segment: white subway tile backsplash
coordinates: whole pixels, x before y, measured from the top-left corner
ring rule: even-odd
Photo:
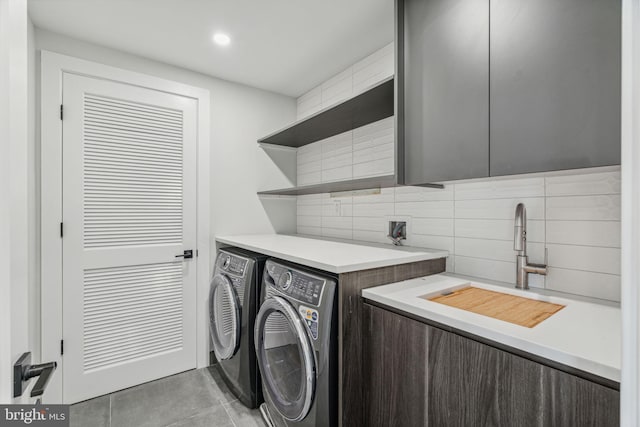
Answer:
[[[546,278],[546,288],[553,290],[572,294],[583,295],[607,300],[620,301],[620,276],[615,275],[551,267]]]
[[[394,154],[394,148],[392,143],[388,145],[380,145],[372,147],[365,149],[356,149],[354,145],[354,156],[353,163],[362,163],[374,161],[374,160],[389,159],[393,162]]]
[[[306,173],[301,174],[299,173],[297,177],[297,186],[303,186],[317,184],[321,183],[322,179],[321,171],[316,172]]]
[[[322,159],[322,153],[321,144],[314,143],[298,148],[297,153],[297,165],[305,165],[305,167],[313,167],[306,165],[311,163],[315,164],[317,161],[318,169],[319,171],[320,167],[320,162]]]
[[[318,144],[311,144],[301,147],[297,151],[297,185],[300,186],[316,184],[321,183],[321,167],[322,155],[321,146]]]
[[[351,131],[325,139],[319,142],[321,149],[322,156],[321,165],[321,182],[330,182],[334,181],[347,180],[353,178],[352,157],[352,132]]]
[[[621,210],[621,200],[619,195],[593,195],[591,196],[576,196],[548,197],[546,204],[546,216],[547,220],[589,220],[596,221],[601,220],[620,221]]]
[[[355,203],[353,206],[353,216],[365,217],[376,216],[385,216],[394,214],[394,203]]]
[[[556,243],[568,245],[597,246],[619,248],[621,247],[621,223],[617,221],[550,221],[546,222],[546,239],[547,243]]]
[[[301,120],[305,118],[314,114],[322,109],[322,96],[321,87],[319,86],[300,96],[297,100],[297,120]]]
[[[297,207],[297,215],[300,216],[314,216],[318,215],[318,213],[324,214],[322,205],[304,205],[298,204]]]
[[[619,194],[546,196],[540,194],[541,180],[526,178],[521,186],[508,180],[492,186],[482,182],[472,190],[469,183],[447,185],[444,191],[418,187],[401,187],[380,190],[380,194],[370,194],[345,198],[340,215],[354,215],[346,219],[341,218],[322,223],[322,234],[337,237],[351,235],[354,239],[382,243],[387,242],[388,220],[407,218],[409,235],[406,245],[448,250],[447,271],[487,279],[513,283],[515,279],[515,251],[513,251],[514,214],[517,203],[522,202],[526,204],[528,217],[527,249],[531,262],[544,263],[546,246],[548,250],[549,276],[529,275],[530,286],[618,301],[620,297],[620,249]],[[299,202],[299,215],[317,213],[318,198]],[[586,174],[568,180],[577,193],[587,191],[578,185],[582,176],[588,181],[593,180],[594,174]],[[322,202],[323,215],[341,216],[333,212],[329,202],[333,199],[323,195]],[[317,219],[302,219],[299,229],[304,232],[311,225],[317,225]],[[520,197],[517,188],[522,189],[522,194],[536,197]],[[474,191],[485,198],[477,200]],[[318,226],[313,226],[312,231],[317,232]]]
[[[353,216],[353,226],[354,230],[375,232],[384,236],[385,238],[388,231],[388,223],[385,217],[375,216],[377,217],[357,216]]]
[[[351,217],[339,216],[323,216],[321,223],[322,228],[345,229],[351,230],[353,228],[352,219]]]
[[[326,152],[323,152],[322,165],[321,171],[331,169],[348,167],[351,168],[352,166],[352,154],[351,149],[347,151],[344,147],[343,149],[338,149]]]
[[[343,101],[349,98],[353,95],[353,68],[351,67],[333,77],[321,85],[322,99],[322,106],[324,108]]]
[[[322,217],[319,215],[297,215],[297,223],[298,227],[322,227],[322,220],[321,222]]]
[[[298,207],[304,205],[320,205],[322,204],[323,196],[322,194],[311,194],[307,195],[302,195],[297,197],[297,205]]]
[[[578,175],[570,175],[546,178],[546,190],[547,196],[564,196],[587,195],[616,194],[620,194],[621,188],[621,177],[620,172],[607,172],[603,173],[598,173]]]
[[[417,234],[440,236],[454,236],[454,220],[451,218],[412,218],[412,233]]]
[[[339,168],[322,170],[321,176],[321,180],[323,183],[337,181],[342,181],[352,179],[353,173],[352,166],[347,166],[341,167]]]
[[[491,199],[487,200],[456,200],[455,205],[455,212],[456,218],[479,219],[514,219],[516,205],[521,202],[525,204],[528,219],[535,219],[544,220],[544,210],[545,200],[542,196],[536,198]]]
[[[302,226],[298,225],[297,229],[297,233],[300,234],[316,236],[322,236],[322,228],[320,227],[310,227]]]
[[[353,205],[351,199],[352,198],[341,198],[337,199],[324,199],[320,211],[323,217],[338,216],[352,216],[352,209]]]
[[[347,166],[352,166],[352,148],[351,141],[348,134],[341,134],[340,138],[334,137],[327,139],[322,142],[322,170],[326,169]]]
[[[352,200],[354,204],[363,203],[393,203],[395,194],[395,188],[383,188],[379,189],[377,194],[354,195]]]
[[[394,49],[393,42],[373,54],[353,65],[353,77],[354,93],[360,92],[380,81],[393,75],[395,66],[394,61]]]
[[[395,215],[400,215],[424,218],[453,218],[453,201],[448,201],[430,201],[408,202],[395,202]]]
[[[472,258],[455,255],[455,272],[459,274],[477,277],[492,280],[511,283],[515,283],[516,273],[516,266],[515,262],[508,262],[479,258]]]
[[[353,156],[353,163],[354,175],[359,176],[393,175],[395,168],[395,160],[393,151],[380,151],[372,150],[368,152],[364,152],[354,151]]]
[[[455,237],[455,251],[456,255],[478,258],[482,258],[501,261],[514,262],[516,253],[513,248],[513,240],[501,240],[479,239]],[[531,262],[542,262],[544,259],[544,243],[539,243],[527,242],[527,249]]]
[[[376,231],[358,230],[354,228],[353,233],[353,239],[355,240],[374,243],[388,243],[390,242],[386,236],[387,235]]]
[[[550,266],[576,270],[613,274],[620,275],[620,249],[616,248],[610,248],[569,245],[547,244],[548,250],[548,261]]]
[[[495,199],[507,199],[537,197],[544,197],[545,187],[544,178],[523,178],[525,179],[503,180],[497,180],[456,184],[455,195],[455,200],[472,200]]]
[[[445,250],[453,253],[454,249],[454,238],[445,236],[437,236],[425,235],[413,234],[408,237],[407,241],[407,245],[412,246],[428,248],[435,249]]]
[[[464,237],[480,239],[507,240],[513,242],[514,236],[514,219],[495,220],[491,219],[455,219],[455,235],[458,237]],[[545,222],[541,220],[528,220],[527,225],[527,241],[534,242],[544,243],[545,239]]]
[[[346,239],[353,239],[353,231],[350,229],[330,228],[326,228],[322,227],[322,236],[325,237],[337,238]]]
[[[354,145],[361,149],[370,148],[377,145],[393,143],[394,133],[394,116],[389,117],[358,128],[353,130],[354,136]]]
[[[395,169],[395,165],[393,156],[388,158],[360,163],[354,163],[353,168],[353,178],[362,178],[389,175],[393,174]]]
[[[396,202],[407,202],[430,201],[453,201],[454,194],[454,185],[448,185],[443,189],[437,189],[425,187],[420,187],[408,186],[396,188]]]
[[[335,156],[341,155],[347,153],[351,153],[353,150],[353,144],[352,131],[348,131],[341,134],[330,137],[325,139],[320,142],[321,146],[322,155],[322,159]]]

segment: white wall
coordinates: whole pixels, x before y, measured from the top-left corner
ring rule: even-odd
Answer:
[[[39,198],[40,194],[40,170],[38,166],[41,159],[37,155],[35,134],[36,129],[38,110],[36,102],[37,77],[36,66],[35,27],[29,18],[27,22],[28,84],[28,117],[27,150],[27,188],[28,257],[29,323],[30,346],[34,361],[40,361],[41,350],[39,314],[40,310],[40,242],[39,238],[40,222]]]
[[[640,425],[640,353],[640,76],[640,0],[623,0],[622,27],[622,225],[623,232],[622,243],[622,336],[621,427],[636,427]]]
[[[550,269],[547,277],[530,275],[530,285],[568,293],[620,302],[620,171],[597,173],[586,170],[563,176],[516,177],[446,184],[445,191],[415,187],[383,188],[379,194],[360,195],[342,194],[300,196],[297,201],[297,233],[383,243],[388,243],[388,220],[393,219],[408,220],[409,236],[406,245],[448,250],[450,254],[447,264],[448,271],[505,282],[515,282],[515,253],[513,249],[513,219],[516,203],[523,201],[528,209],[528,249],[531,261],[542,263],[546,247]],[[394,124],[393,117],[299,148],[297,159],[297,185],[305,185],[370,176],[392,174],[394,170]],[[309,92],[298,98],[298,119],[303,118],[331,104],[345,99],[393,73],[393,45],[388,45]]]
[[[11,389],[6,385],[11,384],[12,373],[11,368],[13,355],[11,349],[11,293],[10,246],[11,212],[9,200],[11,196],[9,185],[1,185],[0,190],[0,339],[3,344],[0,348],[0,402],[5,403],[10,402],[11,396]],[[10,178],[10,161],[9,154],[10,127],[9,113],[10,109],[9,100],[9,89],[10,85],[9,74],[10,61],[8,37],[9,13],[9,0],[0,0],[0,180],[6,183]]]
[[[257,145],[257,139],[294,121],[296,111],[295,100],[285,96],[225,81],[201,74],[36,28],[35,33],[35,48],[59,53],[207,89],[210,91],[211,179],[211,240],[212,246],[216,235],[249,233],[296,232],[295,200],[276,203],[258,198],[257,191],[267,188],[290,187],[295,179],[295,150],[268,150]],[[32,157],[35,164],[34,176],[38,179],[39,163],[39,128]],[[38,181],[30,194],[36,209],[36,215],[40,215]],[[33,322],[39,326],[39,309],[37,300],[31,299]],[[39,292],[39,277],[35,274],[34,292]],[[277,164],[285,164],[282,170]],[[38,233],[35,241],[40,242]],[[39,73],[39,58],[37,64]]]
[[[27,84],[27,9],[26,0],[0,0],[0,179],[2,183],[0,192],[0,403],[12,403],[12,376],[11,367],[21,353],[29,350],[28,281],[27,166],[27,131],[28,127],[27,110],[28,91]]]

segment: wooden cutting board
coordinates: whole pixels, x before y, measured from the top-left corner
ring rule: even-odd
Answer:
[[[428,300],[475,313],[494,318],[526,327],[532,328],[562,309],[564,305],[556,304],[488,290],[471,286],[454,291],[449,294],[428,298]]]

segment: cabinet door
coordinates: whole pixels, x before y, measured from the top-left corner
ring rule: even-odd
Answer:
[[[498,387],[497,381],[498,350],[438,329],[429,327],[429,349],[427,366],[429,370],[428,399],[428,426],[490,426],[499,425],[495,421],[496,400]]]
[[[421,323],[365,303],[364,308],[363,364],[364,370],[363,382],[364,416],[364,425],[371,427],[392,427],[421,426],[426,425],[426,410],[427,368],[426,364],[428,327]]]
[[[621,0],[491,0],[490,64],[490,172],[492,176],[620,164],[620,140]]]
[[[431,426],[487,426],[520,427],[572,426],[613,427],[619,425],[619,393],[611,389],[461,336],[435,328],[429,327],[429,345],[428,368],[429,372],[428,401],[428,421]]]
[[[489,176],[489,105],[489,0],[398,0],[398,47],[397,52],[398,104],[397,119],[400,160],[404,160],[404,174],[400,173],[400,181],[404,176],[404,183],[415,185],[432,182]]]

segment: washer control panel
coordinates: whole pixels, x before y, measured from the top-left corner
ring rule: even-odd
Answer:
[[[219,254],[216,265],[219,269],[228,273],[232,275],[244,277],[247,268],[248,260],[244,258],[238,257],[238,256],[221,251]]]
[[[266,268],[273,281],[275,287],[282,293],[302,302],[316,306],[320,305],[321,298],[323,289],[326,282],[324,279],[299,271],[290,269],[284,266],[269,262],[267,262]]]

